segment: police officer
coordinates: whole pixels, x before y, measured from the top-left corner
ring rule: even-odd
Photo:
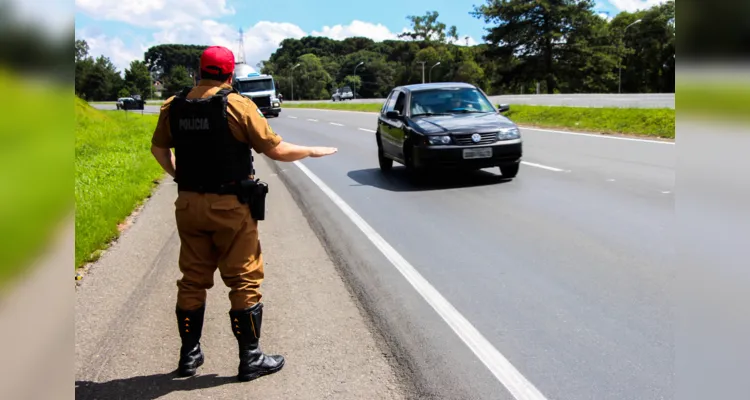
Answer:
[[[176,316],[182,344],[179,353],[178,372],[180,376],[193,376],[205,360],[200,344],[207,292],[212,287],[215,270],[219,269],[222,280],[229,288],[231,328],[239,347],[238,380],[248,381],[280,370],[284,364],[284,356],[263,354],[259,346],[263,307],[260,288],[264,276],[263,261],[256,220],[242,197],[237,196],[241,182],[253,182],[254,176],[251,148],[275,160],[289,162],[309,157],[319,157],[336,153],[336,148],[299,146],[286,142],[272,130],[261,112],[253,102],[232,90],[232,77],[235,66],[234,54],[228,49],[217,45],[203,51],[200,61],[201,80],[198,85],[166,100],[161,109],[158,123],[152,138],[152,153],[164,170],[174,178],[178,188],[175,216],[181,244],[178,263],[182,276],[177,282]]]

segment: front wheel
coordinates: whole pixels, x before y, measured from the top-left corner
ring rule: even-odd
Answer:
[[[519,163],[509,166],[503,166],[499,167],[500,170],[503,177],[504,178],[515,178],[517,175],[519,171],[520,164]]]
[[[382,172],[387,172],[391,170],[393,166],[393,160],[389,158],[386,157],[383,151],[381,146],[378,146],[378,156],[379,166]]]

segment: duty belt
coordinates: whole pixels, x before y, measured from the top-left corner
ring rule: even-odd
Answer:
[[[239,187],[238,182],[232,182],[228,183],[216,185],[216,184],[211,185],[189,184],[178,184],[178,191],[184,191],[200,193],[204,194],[205,193],[217,194],[221,195],[228,194],[236,194]]]

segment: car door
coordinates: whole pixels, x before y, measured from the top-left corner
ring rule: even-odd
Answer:
[[[397,97],[399,92],[401,91],[395,90],[390,94],[381,110],[381,112],[378,118],[378,130],[380,133],[381,139],[381,143],[385,152],[392,155],[399,155],[398,148],[395,140],[393,127],[394,122],[386,116],[386,113],[394,109]]]
[[[406,137],[406,133],[405,131],[406,125],[403,119],[393,119],[390,125],[391,135],[393,139],[394,146],[396,147],[397,152],[396,154],[399,158],[404,159],[404,144]],[[402,118],[406,115],[406,93],[400,90],[396,95],[396,99],[393,107],[393,111],[398,111]]]

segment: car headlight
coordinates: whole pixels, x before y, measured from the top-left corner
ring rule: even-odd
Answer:
[[[501,129],[498,133],[498,140],[511,140],[520,138],[520,130],[516,127],[512,127],[514,128],[509,128]]]
[[[429,143],[433,145],[450,144],[451,140],[450,136],[429,136],[428,139]]]
[[[273,107],[279,107],[279,102],[277,101],[275,101],[271,104],[273,104]]]

